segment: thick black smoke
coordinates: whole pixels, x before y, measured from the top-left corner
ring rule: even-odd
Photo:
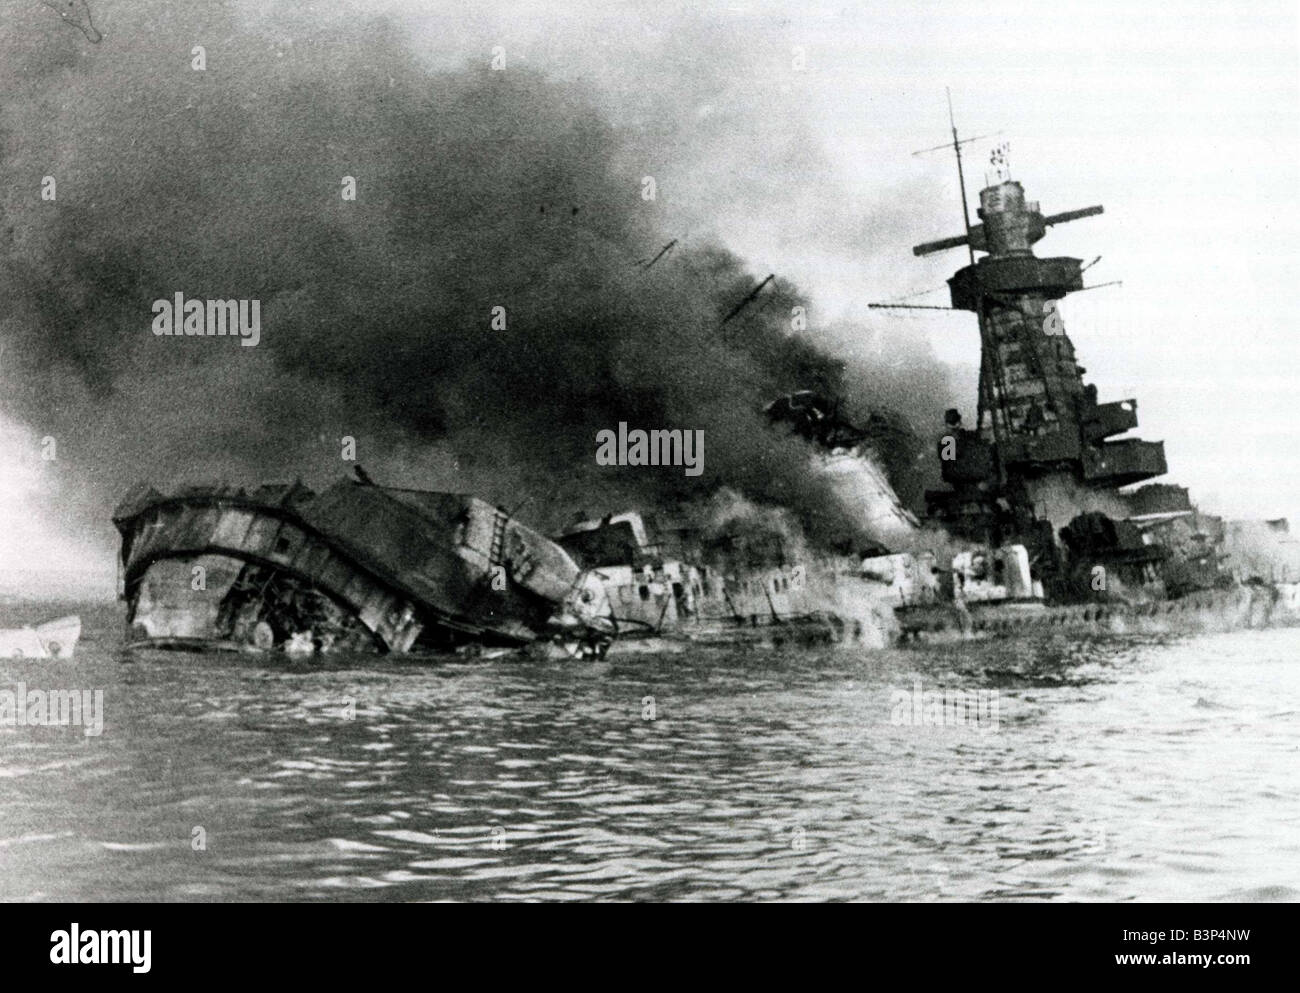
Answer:
[[[341,438],[357,439],[357,457],[384,483],[475,491],[549,527],[576,511],[695,500],[725,484],[754,500],[789,507],[814,540],[854,529],[825,490],[808,482],[804,443],[768,431],[760,408],[778,393],[806,388],[844,392],[842,365],[789,329],[792,307],[807,303],[779,279],[730,323],[720,322],[760,277],[720,247],[675,249],[649,269],[638,265],[668,242],[620,135],[599,114],[594,95],[521,69],[430,72],[383,21],[314,35],[310,44],[278,45],[209,9],[175,12],[160,4],[150,10],[148,46],[111,35],[92,49],[77,33],[16,30],[1,48],[6,229],[0,292],[8,412],[59,443],[59,468],[84,494],[72,512],[99,519],[132,480],[224,477],[243,482],[297,476],[319,484],[347,471]],[[259,298],[262,342],[250,349],[234,339],[154,337],[150,304],[180,291],[188,298]],[[596,433],[624,421],[633,427],[705,430],[705,472],[694,479],[678,468],[610,468],[595,465]],[[206,41],[207,70],[191,69],[190,47]],[[40,200],[41,179],[57,181],[57,201]],[[357,180],[356,202],[340,197],[346,175]],[[506,329],[490,326],[495,307],[505,307]]]

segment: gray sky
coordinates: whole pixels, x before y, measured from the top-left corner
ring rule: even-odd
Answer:
[[[1138,398],[1141,436],[1165,440],[1172,481],[1190,486],[1206,508],[1235,517],[1288,515],[1300,526],[1300,461],[1294,453],[1289,409],[1300,368],[1300,165],[1300,36],[1295,2],[954,2],[800,4],[743,0],[698,5],[562,3],[510,3],[508,17],[476,4],[476,13],[431,13],[431,4],[391,3],[433,65],[456,64],[501,44],[512,62],[589,82],[609,97],[609,112],[622,126],[663,135],[663,155],[645,165],[659,179],[660,207],[691,237],[715,233],[756,268],[791,277],[812,295],[821,325],[849,318],[882,335],[925,338],[941,360],[964,365],[973,409],[978,340],[970,314],[880,317],[865,304],[939,287],[965,259],[961,250],[919,261],[909,253],[912,244],[961,231],[952,155],[910,155],[948,137],[944,87],[951,86],[959,129],[968,136],[998,131],[1011,146],[1012,173],[1049,212],[1102,203],[1105,215],[1052,229],[1037,251],[1103,260],[1087,273],[1094,283],[1123,280],[1123,286],[1070,297],[1062,308],[1068,330],[1103,399]],[[990,142],[969,151],[967,177],[972,201],[983,182]],[[806,70],[793,71],[794,47],[804,49]],[[914,302],[947,302],[942,291]]]
[[[658,94],[678,117],[674,143],[706,165],[705,176],[659,186],[666,210],[681,209],[687,230],[713,229],[756,267],[790,276],[811,293],[824,322],[847,316],[893,334],[925,337],[943,360],[974,366],[978,354],[974,321],[964,314],[884,320],[865,304],[939,286],[965,258],[960,250],[922,261],[910,256],[911,244],[961,231],[952,155],[911,156],[947,138],[944,86],[951,86],[960,129],[968,135],[999,131],[1010,144],[1013,175],[1050,212],[1103,203],[1106,215],[1053,229],[1038,251],[1103,260],[1088,272],[1094,283],[1122,279],[1124,286],[1071,297],[1062,307],[1068,329],[1103,398],[1137,397],[1143,437],[1166,440],[1172,481],[1188,484],[1209,508],[1234,516],[1300,516],[1300,462],[1294,453],[1289,412],[1300,367],[1297,329],[1300,68],[1295,4],[1186,2],[789,4],[733,0],[679,14],[663,4],[572,6],[568,15],[543,13],[561,5],[542,3],[504,23],[484,14],[480,24],[450,33],[446,21],[429,19],[424,35],[432,58],[458,58],[461,43],[501,44],[531,65],[590,79],[620,96],[615,108],[629,128],[661,116],[649,102]],[[983,181],[989,143],[970,151],[967,176],[972,199]],[[801,151],[814,168],[804,177],[789,172],[793,144]],[[807,70],[790,69],[794,45],[805,49]],[[917,302],[945,302],[942,291]]]

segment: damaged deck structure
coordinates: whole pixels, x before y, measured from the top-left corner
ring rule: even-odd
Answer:
[[[560,639],[577,651],[602,652],[613,632],[600,582],[582,570],[562,548],[486,502],[469,495],[388,488],[344,480],[318,494],[300,484],[261,487],[195,486],[165,494],[146,486],[137,487],[116,510],[113,521],[121,534],[122,597],[127,601],[127,646],[215,648],[301,652],[449,650],[467,642],[520,646],[544,637]]]

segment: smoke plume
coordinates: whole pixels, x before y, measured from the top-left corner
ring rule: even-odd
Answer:
[[[755,501],[789,508],[814,542],[861,529],[806,472],[807,446],[768,429],[761,406],[779,393],[811,388],[837,394],[863,385],[863,365],[852,369],[791,329],[792,309],[808,302],[780,278],[730,321],[722,320],[761,278],[721,246],[697,240],[645,265],[675,234],[661,228],[624,133],[606,120],[595,92],[521,68],[431,70],[385,20],[320,26],[290,44],[218,7],[143,3],[132,6],[93,48],[75,31],[55,32],[25,11],[0,44],[3,93],[4,254],[0,306],[6,412],[59,446],[55,468],[69,518],[98,521],[131,483],[223,478],[246,483],[297,476],[318,485],[345,473],[344,438],[356,439],[356,457],[381,483],[475,492],[546,528],[563,524],[577,512],[696,501],[725,485]],[[261,341],[250,349],[234,338],[157,337],[151,332],[152,302],[182,292],[186,298],[260,300]],[[595,463],[596,433],[628,426],[705,431],[704,473],[690,478],[678,467],[601,467]],[[917,450],[903,423],[889,423],[883,455],[898,479]],[[194,70],[188,53],[204,43],[206,69]],[[57,200],[39,196],[46,175],[57,181]],[[356,181],[356,201],[340,196],[345,176]],[[131,31],[148,29],[148,46],[131,44]],[[504,308],[505,328],[493,327],[494,308]]]

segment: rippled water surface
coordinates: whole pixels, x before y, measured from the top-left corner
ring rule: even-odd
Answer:
[[[585,662],[456,661],[433,665],[364,659],[288,668],[221,656],[165,655],[128,663],[117,656],[117,608],[93,608],[74,663],[0,661],[0,687],[103,689],[104,734],[90,738],[74,727],[0,727],[0,898],[8,900],[539,900],[633,899],[1106,900],[1294,899],[1300,896],[1300,630],[1281,630],[1167,639],[987,643],[904,651],[734,651]],[[997,728],[899,725],[891,692],[911,693],[918,679],[923,690],[997,690]],[[52,608],[10,609],[0,624],[52,617]]]

